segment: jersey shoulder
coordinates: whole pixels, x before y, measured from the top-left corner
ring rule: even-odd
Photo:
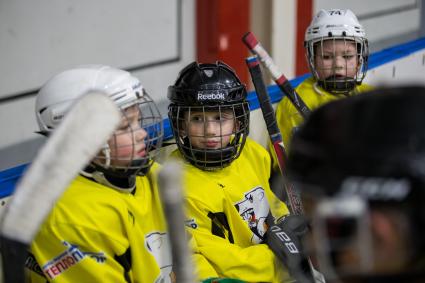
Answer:
[[[111,207],[110,204],[113,203],[115,209],[124,209],[125,203],[120,201],[123,193],[84,177],[80,175],[74,180],[61,198],[58,203],[58,208],[71,209],[71,207],[75,214],[79,214],[83,217],[84,214],[89,214],[93,211],[100,210],[107,210]]]
[[[359,93],[360,92],[364,92],[373,90],[375,88],[371,85],[366,83],[363,83],[357,87]]]
[[[255,141],[247,137],[247,140],[240,156],[230,166],[230,168],[233,168],[239,172],[249,172],[251,171],[256,174],[265,175],[269,176],[271,168],[271,158],[269,152],[261,145]]]
[[[313,77],[309,77],[299,84],[295,89],[296,92],[307,105],[309,108],[311,103],[310,101],[316,99],[314,98],[318,95],[314,88],[315,79]],[[289,98],[285,95],[279,103],[276,110],[277,113],[285,113],[285,115],[290,116],[294,113],[291,112],[297,112],[296,108],[293,105]]]
[[[250,155],[259,157],[258,156],[264,157],[262,156],[268,156],[268,152],[263,146],[252,139],[248,137],[246,140],[244,147],[242,151],[242,154],[247,153]]]

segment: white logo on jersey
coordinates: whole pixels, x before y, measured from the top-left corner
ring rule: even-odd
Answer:
[[[247,223],[253,234],[251,242],[256,243],[260,243],[266,231],[267,227],[265,221],[267,216],[269,212],[269,204],[266,197],[264,189],[261,187],[256,187],[244,195],[244,199],[236,204],[235,206],[241,216]]]
[[[100,263],[104,263],[106,260],[106,255],[102,252],[95,253],[93,252],[85,252],[81,251],[77,245],[73,245],[63,240],[62,244],[68,248],[59,255],[49,261],[41,267],[44,273],[48,278],[53,279],[81,261],[88,256],[92,258],[97,261],[96,262]]]
[[[196,229],[198,226],[195,220],[195,219],[192,218],[192,219],[185,220],[185,225],[190,228]]]
[[[155,281],[155,283],[171,283],[172,259],[170,251],[171,249],[167,233],[154,232],[149,234],[145,238],[145,244],[148,251],[152,254],[160,269],[160,273],[158,277]]]

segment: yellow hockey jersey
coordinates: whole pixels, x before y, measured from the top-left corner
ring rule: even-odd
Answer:
[[[285,147],[288,151],[290,145],[290,141],[293,134],[303,122],[303,118],[293,105],[289,99],[285,96],[278,104],[276,110],[276,118],[279,129],[280,130]],[[310,110],[314,110],[320,106],[332,101],[346,97],[345,95],[341,94],[342,95],[331,94],[316,84],[316,81],[312,76],[302,82],[296,89],[296,91]],[[349,94],[352,95],[371,90],[373,87],[364,83],[358,86]],[[270,142],[269,143],[269,147],[273,160],[273,168],[277,169],[278,167],[275,153]]]
[[[278,104],[276,110],[276,117],[277,123],[282,135],[283,141],[285,146],[288,146],[293,133],[303,121],[302,117],[293,105],[289,99],[285,96]],[[314,87],[316,81],[312,76],[302,82],[296,89],[296,91],[311,111],[331,101],[347,97],[343,94],[339,95],[333,94],[328,92],[319,86]],[[367,91],[372,89],[371,85],[363,84],[357,86],[350,94],[351,95]]]
[[[232,162],[229,166],[217,171],[203,171],[187,163],[184,166],[184,183],[186,198],[187,227],[191,237],[194,248],[194,254],[199,280],[216,277],[225,278],[233,278],[249,282],[280,282],[289,277],[266,244],[261,243],[266,230],[265,219],[271,206],[273,215],[277,218],[287,214],[287,207],[272,193],[268,182],[270,175],[271,163],[269,155],[263,147],[248,138],[239,158]],[[176,150],[171,156],[183,159],[180,153]]]
[[[31,282],[171,282],[172,260],[166,228],[155,177],[155,172],[158,165],[154,164],[147,176],[137,177],[135,190],[133,194],[120,192],[100,184],[81,176],[76,178],[60,199],[42,226],[31,246],[29,255],[26,264]]]

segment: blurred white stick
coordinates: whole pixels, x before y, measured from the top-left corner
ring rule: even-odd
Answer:
[[[158,182],[160,189],[163,208],[168,225],[168,232],[172,248],[173,266],[173,270],[176,276],[176,281],[180,283],[195,283],[192,263],[185,228],[185,216],[183,208],[182,169],[180,164],[176,161],[167,161],[159,173]]]
[[[24,261],[26,256],[25,247],[30,244],[38,231],[40,226],[59,198],[81,169],[83,169],[107,141],[119,124],[121,115],[115,104],[106,94],[98,92],[92,92],[85,95],[74,104],[62,122],[42,148],[18,184],[4,213],[1,225],[2,248],[3,264],[7,264],[4,269],[6,280],[10,282],[18,282],[22,279]]]

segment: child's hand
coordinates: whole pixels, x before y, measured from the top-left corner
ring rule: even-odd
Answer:
[[[266,243],[274,253],[282,262],[287,267],[289,272],[294,279],[302,278],[308,280],[303,282],[314,282],[309,263],[308,258],[304,253],[302,245],[302,239],[308,230],[308,221],[302,215],[288,215],[279,222],[269,228],[266,234]]]

